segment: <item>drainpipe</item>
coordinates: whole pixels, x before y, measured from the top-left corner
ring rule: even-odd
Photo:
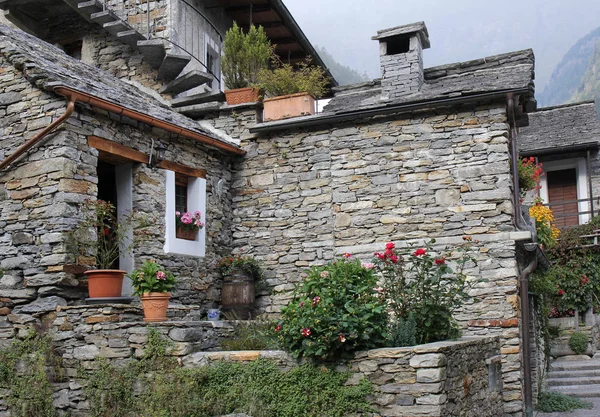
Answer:
[[[525,413],[526,417],[533,417],[533,401],[532,388],[530,339],[529,328],[530,319],[529,300],[528,281],[529,277],[536,269],[538,264],[537,257],[537,253],[534,253],[534,258],[524,270],[519,275],[521,323],[522,357],[524,386],[523,387],[523,392],[525,403]],[[507,93],[507,110],[510,128],[509,137],[512,167],[514,211],[515,225],[518,230],[526,230],[532,232],[533,239],[534,243],[524,245],[527,252],[536,252],[538,249],[536,232],[523,220],[521,209],[518,176],[518,160],[517,137],[515,115],[514,107],[515,103],[513,93]]]
[[[521,273],[519,277],[520,289],[520,300],[522,315],[523,366],[524,372],[524,390],[523,388],[525,403],[525,417],[533,417],[533,402],[532,385],[530,341],[530,334],[528,325],[530,321],[529,298],[528,281],[529,277],[536,269],[538,264],[537,253],[537,243],[525,244],[525,248],[529,253],[533,252],[533,259],[525,269]]]
[[[21,146],[12,154],[0,162],[0,172],[26,152],[55,130],[67,120],[71,116],[74,111],[76,96],[69,96],[67,106],[65,113],[45,128],[39,133],[30,139]]]

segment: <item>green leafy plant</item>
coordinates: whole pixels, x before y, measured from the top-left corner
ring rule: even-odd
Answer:
[[[320,98],[326,93],[329,80],[325,72],[321,67],[312,65],[312,62],[310,58],[295,67],[289,64],[282,62],[274,53],[271,58],[273,70],[263,69],[258,73],[258,80],[259,84],[265,91],[267,95],[272,97],[298,93],[307,93],[316,98]]]
[[[221,64],[225,84],[228,89],[234,89],[254,86],[258,83],[257,76],[260,71],[268,67],[269,59],[271,55],[272,47],[263,28],[252,25],[246,35],[234,20],[233,26],[226,33],[223,45],[223,56]]]
[[[236,270],[241,270],[252,276],[256,282],[264,279],[264,272],[260,263],[260,262],[251,256],[232,256],[230,257],[225,257],[217,262],[217,270],[222,277],[228,276]]]
[[[161,292],[163,293],[171,291],[175,284],[176,278],[171,272],[167,271],[156,262],[153,260],[148,260],[143,263],[141,268],[133,270],[132,272],[126,275],[131,279],[135,295],[141,295],[152,292]]]
[[[389,346],[394,347],[412,346],[416,344],[417,328],[416,329],[417,324],[413,314],[409,314],[407,319],[399,318],[393,321],[391,325]]]
[[[14,340],[10,346],[0,351],[0,388],[8,390],[6,402],[11,411],[11,416],[18,417],[55,417],[59,415],[52,403],[53,400],[51,382],[62,380],[62,370],[61,365],[53,350],[50,337],[41,335],[32,330],[24,340]]]
[[[67,247],[76,255],[78,264],[94,265],[99,269],[111,269],[122,253],[130,253],[133,247],[147,238],[150,232],[148,228],[153,222],[149,217],[141,213],[133,212],[117,217],[116,208],[112,203],[101,200],[87,200],[79,206],[78,216],[81,220],[72,230],[66,233],[66,238]]]
[[[537,410],[543,412],[566,412],[581,408],[588,409],[593,409],[593,404],[565,394],[553,392],[543,392],[539,394]]]
[[[340,417],[353,413],[371,411],[367,396],[372,393],[372,385],[364,378],[355,386],[346,385],[350,374],[305,364],[284,372],[272,361],[262,359],[246,364],[222,362],[209,366],[182,369],[163,347],[153,350],[139,360],[130,362],[124,366],[116,366],[103,359],[92,371],[80,370],[79,377],[90,380],[83,388],[89,400],[92,417],[116,416],[123,417],[135,415],[149,417],[184,416],[205,417],[233,413],[248,413],[256,417],[295,417],[299,415],[315,417],[327,416]],[[142,392],[138,395],[134,393],[134,387],[141,387]]]
[[[282,319],[274,330],[278,335],[281,345],[295,357],[302,357],[324,359],[332,359],[346,356],[356,351],[385,345],[385,339],[388,315],[384,300],[376,291],[377,279],[372,269],[361,265],[360,261],[351,259],[347,253],[343,258],[331,262],[324,266],[315,266],[306,273],[293,292],[293,298],[289,304],[282,309]]]
[[[395,319],[407,320],[412,312],[416,324],[416,343],[428,343],[448,339],[456,339],[460,334],[458,326],[452,315],[469,297],[467,291],[469,285],[463,271],[466,263],[473,260],[464,254],[456,261],[458,267],[455,272],[448,264],[445,256],[431,256],[431,246],[436,242],[432,239],[425,248],[418,248],[408,255],[398,253],[394,243],[387,243],[385,251],[381,253],[375,252],[375,262],[383,280],[383,292],[389,303]]]
[[[585,333],[579,332],[575,332],[570,336],[568,344],[572,351],[579,355],[585,354],[587,350],[589,338]]]

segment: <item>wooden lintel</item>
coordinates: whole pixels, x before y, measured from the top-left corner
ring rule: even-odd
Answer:
[[[192,177],[206,178],[206,171],[202,169],[198,169],[179,164],[174,162],[165,160],[160,162],[157,166],[161,168],[176,172],[187,176]]]
[[[149,159],[149,156],[143,152],[137,151],[115,142],[95,136],[88,136],[88,145],[101,151],[118,156],[131,162],[148,163]]]
[[[88,145],[97,149],[101,152],[115,156],[124,161],[135,162],[147,164],[149,159],[148,155],[144,153],[127,147],[116,142],[95,136],[88,136]],[[157,166],[160,168],[172,171],[191,177],[206,178],[206,170],[189,167],[188,166],[165,160],[160,162]]]

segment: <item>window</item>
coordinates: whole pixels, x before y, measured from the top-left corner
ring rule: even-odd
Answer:
[[[175,175],[175,207],[176,211],[183,213],[188,211],[188,177],[177,173]]]
[[[174,253],[184,255],[202,257],[205,255],[205,227],[198,232],[196,239],[192,241],[176,238],[175,215],[176,211],[186,211],[190,212],[199,211],[202,213],[202,221],[206,223],[206,179],[198,177],[190,177],[166,170],[166,207],[165,218],[166,232],[164,249],[166,253]],[[185,206],[185,210],[181,209]]]

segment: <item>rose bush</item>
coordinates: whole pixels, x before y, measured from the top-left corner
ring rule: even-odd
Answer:
[[[441,340],[457,338],[460,334],[457,323],[453,318],[453,314],[469,297],[467,291],[469,286],[464,271],[466,263],[473,260],[464,254],[457,260],[457,270],[455,271],[447,264],[446,256],[432,256],[431,251],[431,246],[436,240],[431,240],[426,247],[418,248],[408,255],[403,255],[398,252],[393,242],[387,243],[385,252],[375,252],[375,260],[376,266],[383,279],[383,291],[393,314],[392,329],[399,329],[397,321],[408,322],[412,313],[416,326],[416,343],[427,343]],[[396,335],[392,334],[391,340],[397,339]]]
[[[348,253],[341,258],[324,266],[316,266],[309,270],[294,290],[292,302],[282,309],[282,318],[274,330],[282,346],[294,356],[329,360],[344,357],[356,351],[383,346],[386,340],[388,313],[384,299],[377,289],[377,278],[372,265],[361,265],[360,260],[353,260]]]

